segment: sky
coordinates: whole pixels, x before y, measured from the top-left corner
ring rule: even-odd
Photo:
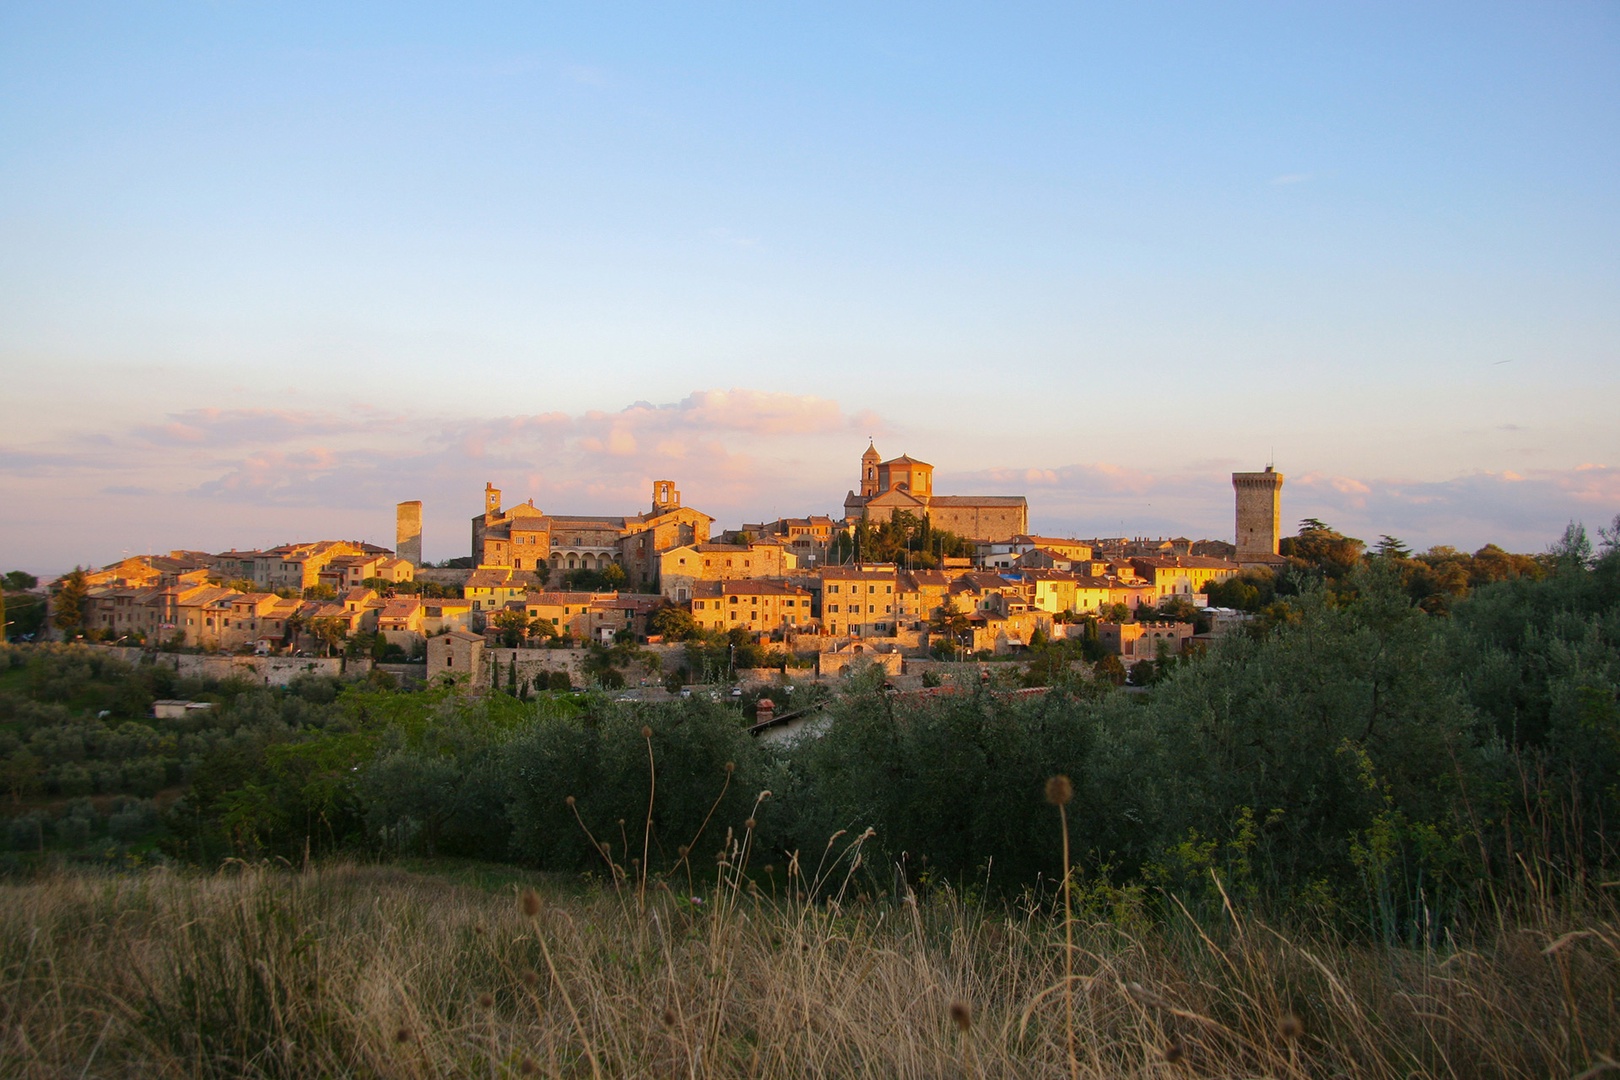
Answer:
[[[151,550],[249,548],[323,537],[392,543],[394,503],[423,499],[425,556],[465,556],[486,481],[555,513],[635,513],[662,477],[723,525],[840,510],[867,445],[933,462],[940,494],[1026,494],[1032,528],[1044,534],[1233,537],[1231,473],[1276,463],[1286,524],[1314,516],[1360,538],[1540,552],[1574,519],[1596,529],[1620,509],[1620,4],[1553,4],[268,4],[0,3],[0,567],[48,574]]]

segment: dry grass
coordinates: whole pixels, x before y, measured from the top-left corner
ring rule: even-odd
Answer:
[[[1077,1070],[1087,1076],[1551,1076],[1601,1072],[1616,1055],[1620,936],[1611,924],[1509,929],[1446,954],[1299,941],[1251,922],[1200,928],[1187,921],[1128,934],[1108,924],[1073,925],[1072,980],[1065,993],[1065,925],[1049,913],[988,913],[947,894],[895,903],[847,896],[862,838],[842,838],[820,880],[778,868],[760,878],[814,894],[805,902],[760,894],[742,874],[746,835],[700,891],[701,903],[653,883],[639,902],[635,880],[585,894],[488,892],[390,868],[331,865],[300,872],[245,866],[215,874],[63,875],[0,888],[0,1076],[690,1076],[1068,1077],[1065,1013],[1073,1009]]]

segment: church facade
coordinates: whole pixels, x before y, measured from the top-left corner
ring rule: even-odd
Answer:
[[[560,572],[575,569],[603,570],[615,562],[622,566],[631,585],[642,586],[657,582],[660,555],[678,546],[707,543],[714,518],[681,504],[680,493],[669,480],[654,481],[650,511],[629,516],[549,515],[530,502],[503,509],[500,489],[486,483],[486,511],[472,519],[472,555],[477,566],[533,571],[545,568]]]
[[[861,458],[860,489],[849,491],[844,504],[845,521],[851,524],[863,519],[875,522],[887,521],[903,510],[921,519],[926,514],[933,528],[948,531],[976,541],[1003,541],[1028,533],[1028,510],[1025,496],[982,496],[936,495],[933,489],[933,466],[905,455],[884,462],[872,444]]]

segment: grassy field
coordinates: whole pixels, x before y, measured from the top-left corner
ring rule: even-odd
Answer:
[[[747,836],[733,840],[718,868],[675,889],[626,876],[583,889],[501,869],[329,865],[229,867],[218,873],[63,874],[0,886],[0,1076],[101,1076],[1114,1077],[1118,1076],[1435,1077],[1597,1075],[1615,1066],[1620,933],[1609,919],[1542,913],[1437,951],[1396,949],[1282,930],[1228,914],[1214,925],[1148,919],[1127,904],[1065,925],[1059,911],[979,907],[949,892],[870,899],[854,892],[861,838],[840,837],[819,873],[789,865],[744,876]]]

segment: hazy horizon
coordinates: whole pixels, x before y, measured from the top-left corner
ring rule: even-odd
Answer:
[[[638,6],[556,11],[508,7],[14,6],[0,12],[0,351],[9,406],[0,446],[0,567],[47,574],[147,550],[243,548],[338,536],[392,544],[394,503],[424,499],[426,558],[464,556],[485,481],[558,513],[634,513],[661,477],[721,524],[839,511],[866,443],[933,462],[940,493],[1028,495],[1031,529],[1047,534],[1232,536],[1230,472],[1274,464],[1284,475],[1284,531],[1313,516],[1366,540],[1543,551],[1573,518],[1594,530],[1620,511],[1620,9],[1610,4],[1194,5],[1167,8]]]

